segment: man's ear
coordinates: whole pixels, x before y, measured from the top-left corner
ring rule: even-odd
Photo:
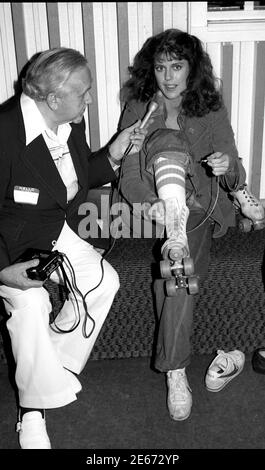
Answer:
[[[58,98],[56,94],[54,93],[49,93],[46,100],[48,105],[50,109],[54,111],[57,110],[58,106]]]

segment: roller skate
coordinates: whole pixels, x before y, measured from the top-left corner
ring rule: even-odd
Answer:
[[[163,245],[161,251],[163,259],[160,263],[160,269],[161,277],[166,280],[165,285],[167,296],[173,296],[177,295],[177,290],[181,288],[186,288],[189,294],[197,294],[199,289],[198,282],[198,277],[194,273],[194,264],[189,251],[188,242],[186,232],[186,224],[189,214],[189,210],[186,206],[182,207],[180,211],[176,211],[176,201],[166,200],[166,223],[167,239]]]
[[[239,229],[243,232],[249,232],[252,230],[262,230],[265,226],[265,218],[264,209],[261,203],[248,189],[246,183],[237,191],[231,193],[233,200],[234,205],[239,209],[241,213],[244,217],[239,221]]]

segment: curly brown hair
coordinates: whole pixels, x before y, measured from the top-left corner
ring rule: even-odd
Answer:
[[[197,37],[176,29],[169,29],[147,39],[140,50],[134,58],[133,65],[128,67],[130,77],[122,87],[120,96],[122,101],[129,101],[133,99],[144,102],[149,101],[157,91],[157,84],[154,71],[154,60],[164,53],[168,59],[188,60],[190,69],[186,89],[182,94],[182,110],[187,116],[194,117],[198,117],[203,116],[211,111],[217,111],[223,104],[221,92],[216,87],[217,80],[213,73],[213,69],[209,55],[204,50],[201,42]]]

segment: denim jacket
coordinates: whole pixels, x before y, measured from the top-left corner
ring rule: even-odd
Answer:
[[[190,210],[200,207],[206,214],[215,202],[217,196],[217,202],[211,216],[215,224],[213,237],[218,237],[225,234],[229,226],[235,226],[235,210],[228,193],[237,190],[245,181],[246,174],[236,147],[232,128],[229,121],[225,107],[224,106],[216,112],[210,112],[202,117],[187,117],[181,113],[178,117],[178,122],[187,139],[191,159],[189,171],[186,178],[186,189],[187,201],[193,201],[189,204]],[[146,168],[146,153],[143,145],[142,150],[138,153],[125,157],[122,166],[120,187],[122,195],[129,204],[135,203],[154,202],[157,198],[155,187],[154,176]],[[230,155],[230,165],[226,175],[220,176],[218,182],[216,177],[210,173],[209,168],[201,163],[202,159],[215,152],[221,152]],[[131,125],[137,120],[143,118],[147,111],[149,103],[131,101],[125,106],[120,119],[120,130]],[[166,128],[164,110],[159,107],[152,115],[153,120],[148,127],[148,135],[160,128]]]

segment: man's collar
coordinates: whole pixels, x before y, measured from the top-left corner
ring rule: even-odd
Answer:
[[[46,131],[50,137],[53,133],[48,127],[34,100],[28,96],[23,93],[21,95],[20,101],[23,117],[25,129],[26,139],[26,145],[29,145],[33,140]],[[58,134],[60,137],[63,133],[67,140],[71,131],[70,123],[59,125]]]

